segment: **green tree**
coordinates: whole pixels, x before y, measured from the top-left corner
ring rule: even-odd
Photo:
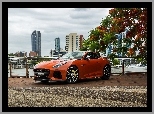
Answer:
[[[116,59],[117,55],[114,53],[112,53],[108,55],[108,58],[113,61],[115,57]]]
[[[135,44],[134,46],[131,50],[131,53],[133,53],[138,49],[139,49],[141,57],[147,59],[146,57],[147,47],[147,8],[112,8],[109,12],[110,17],[113,19],[113,23],[111,24],[111,28],[110,30],[116,33],[124,31],[127,26],[129,29],[129,33],[128,31],[126,35],[126,39],[132,40],[130,39],[135,38],[135,40],[131,42],[136,43]],[[140,39],[144,39],[145,46],[142,46],[143,41]],[[129,43],[130,41],[125,41]]]
[[[32,60],[29,62],[33,65],[36,65],[37,63],[37,61],[36,60]]]
[[[83,51],[87,51],[89,47],[90,43],[89,37],[88,39],[84,40],[82,46],[83,47],[79,50]]]
[[[98,26],[94,29],[90,30],[90,33],[88,39],[84,42],[82,50],[86,50],[88,49],[94,51],[96,50],[100,52],[104,52],[109,45],[109,44],[113,44],[114,48],[113,49],[113,54],[115,55],[116,52],[123,52],[123,55],[132,56],[130,57],[134,56],[136,50],[139,49],[140,53],[139,54],[139,58],[143,58],[141,59],[146,62],[147,58],[147,9],[145,8],[113,8],[109,11],[109,15],[107,16],[103,19],[102,20],[99,26]],[[118,42],[117,41],[117,37],[116,39],[115,34],[120,34],[118,33],[124,32],[126,27],[128,27],[129,30],[126,35],[126,38],[123,39],[123,42],[126,43],[126,46],[117,46]],[[129,49],[128,46],[129,46],[133,43],[135,44],[134,47]],[[145,46],[142,46],[143,41],[140,39],[144,39]],[[111,54],[110,58],[112,59],[115,57]],[[135,38],[135,40],[132,40],[132,38]]]
[[[116,37],[115,38],[114,33],[110,32],[110,28],[112,21],[112,20],[108,15],[106,18],[102,19],[102,22],[100,23],[101,25],[97,27],[96,28],[91,30],[90,32],[89,39],[92,44],[88,46],[91,46],[88,48],[92,48],[94,51],[93,47],[94,48],[98,51],[103,52],[108,46],[108,45],[114,41]]]
[[[113,66],[121,64],[120,63],[120,61],[119,60],[114,58],[112,61],[113,65]]]
[[[9,54],[7,55],[9,56],[15,56],[15,54],[11,53]]]

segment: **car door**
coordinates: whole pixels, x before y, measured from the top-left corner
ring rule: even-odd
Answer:
[[[94,60],[94,57],[93,52],[89,52],[85,55],[84,60],[82,60],[81,66],[82,64],[83,73],[84,77],[88,78],[89,77],[95,76],[96,70],[97,68],[96,67],[97,63],[95,58]]]
[[[100,76],[102,73],[102,66],[100,60],[101,59],[99,55],[97,53],[93,53],[94,58],[93,59],[93,64],[95,68],[94,71],[95,69],[94,73],[95,71],[95,76]]]

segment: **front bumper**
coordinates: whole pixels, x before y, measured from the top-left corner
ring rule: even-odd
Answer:
[[[34,80],[37,81],[50,81],[50,79],[48,78],[44,78],[34,77]]]
[[[41,81],[44,82],[42,81],[46,82],[59,81],[63,81],[65,80],[54,78],[40,78],[36,76],[35,78],[34,76],[34,80],[37,81]]]
[[[34,76],[35,74],[34,79],[36,81],[62,81],[66,80],[66,71],[64,70],[51,70],[47,72],[42,72],[41,69],[39,73],[37,69],[35,72],[34,70]]]

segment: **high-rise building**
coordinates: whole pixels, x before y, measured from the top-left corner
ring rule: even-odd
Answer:
[[[40,31],[35,31],[37,30],[33,31],[33,33],[31,35],[31,41],[32,47],[32,51],[36,52],[38,55],[39,56],[41,56],[41,35]]]
[[[80,35],[80,41],[79,39],[80,43],[79,41],[80,47],[80,49],[84,46],[82,45],[84,40],[85,40],[83,36],[84,35]]]
[[[65,50],[69,52],[78,51],[79,51],[82,46],[83,35],[77,35],[77,33],[71,33],[68,35],[66,35],[66,43]]]
[[[59,38],[55,38],[55,51],[58,52],[60,51],[60,38],[58,37]]]

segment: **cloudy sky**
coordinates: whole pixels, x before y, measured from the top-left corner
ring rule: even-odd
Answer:
[[[85,39],[87,39],[89,34],[88,32],[93,28],[94,28],[99,25],[100,25],[101,20],[108,15],[109,11],[110,8],[54,8],[9,8],[8,11],[8,52],[10,53],[14,53],[18,51],[25,51],[29,53],[32,49],[31,44],[31,35],[34,30],[40,31],[41,33],[41,41],[42,39],[41,45],[42,49],[41,47],[42,56],[47,56],[51,55],[49,54],[51,49],[54,49],[54,38],[59,37],[61,41],[60,43],[62,49],[63,48],[64,50],[65,44],[65,36],[69,34],[70,33],[76,33],[79,35],[83,35]]]

